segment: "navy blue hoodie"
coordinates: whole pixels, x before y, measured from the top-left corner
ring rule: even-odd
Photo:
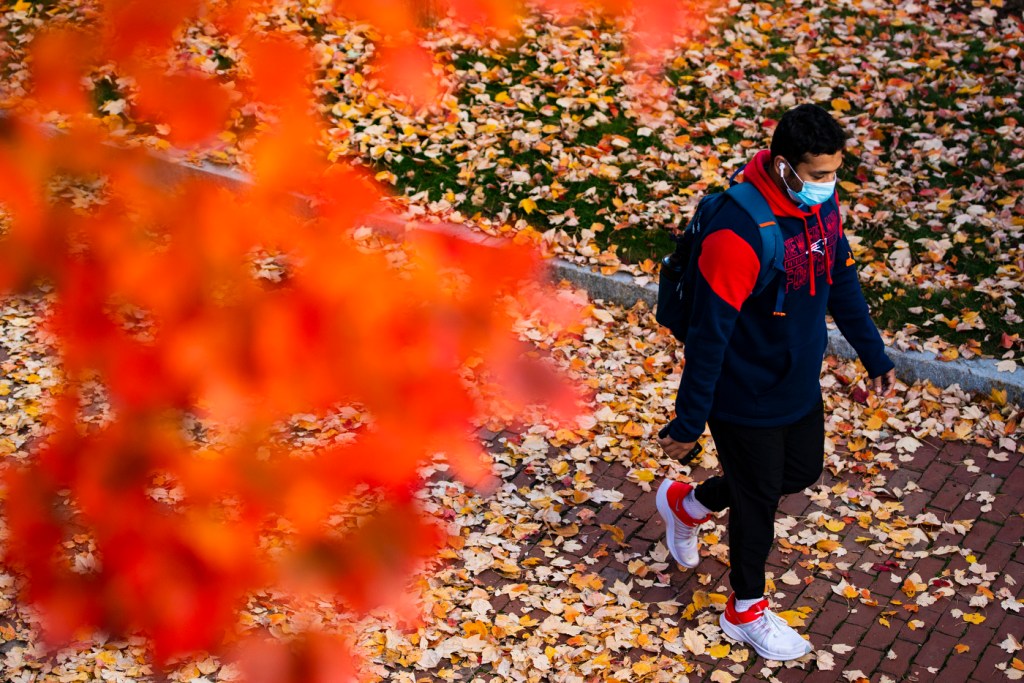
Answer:
[[[788,425],[807,415],[821,400],[820,372],[827,341],[826,312],[830,313],[843,335],[853,346],[872,378],[883,374],[893,368],[863,297],[850,247],[842,229],[838,204],[833,201],[804,211],[779,189],[767,172],[768,150],[760,152],[744,169],[744,182],[753,182],[771,206],[785,239],[785,277],[780,276],[756,296],[752,296],[759,269],[760,230],[743,209],[729,202],[718,212],[701,242],[691,322],[685,344],[685,365],[676,402],[676,416],[669,425],[668,433],[675,441],[692,442],[702,433],[708,417],[747,426],[768,427]],[[779,286],[785,288],[784,316],[773,315]]]

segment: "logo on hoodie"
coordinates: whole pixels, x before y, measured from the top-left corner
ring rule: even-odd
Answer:
[[[806,235],[798,233],[785,241],[785,264],[787,279],[786,290],[787,294],[807,286],[810,278],[810,255],[814,254],[814,276],[823,278],[826,274],[826,247],[828,251],[828,263],[832,264],[835,259],[837,246],[839,239],[839,217],[837,211],[830,211],[821,217],[825,224],[824,235],[813,218],[808,221],[808,230],[813,237],[809,249]]]

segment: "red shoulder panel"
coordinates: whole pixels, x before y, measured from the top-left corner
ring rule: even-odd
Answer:
[[[702,244],[698,265],[699,271],[717,295],[738,311],[752,292],[756,283],[759,270],[759,260],[752,247],[738,235],[730,230],[719,230],[707,236]]]

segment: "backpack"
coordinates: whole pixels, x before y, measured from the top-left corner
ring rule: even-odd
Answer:
[[[784,239],[779,226],[766,200],[751,182],[734,183],[735,173],[730,179],[731,187],[726,191],[707,194],[700,200],[692,218],[681,233],[673,238],[677,243],[675,251],[663,259],[658,290],[658,300],[655,317],[658,323],[670,330],[677,340],[685,342],[692,316],[694,287],[701,240],[706,236],[705,230],[727,201],[733,201],[743,209],[760,229],[761,249],[759,256],[760,268],[753,292],[758,295],[774,280],[778,272],[784,273]],[[774,312],[775,316],[784,316],[783,308],[785,287],[779,287]]]

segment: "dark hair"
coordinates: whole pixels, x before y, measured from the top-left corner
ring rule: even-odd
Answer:
[[[804,162],[806,155],[834,154],[846,147],[847,135],[840,125],[825,109],[813,104],[802,104],[786,112],[781,118],[773,134],[770,149],[772,159],[781,156],[794,165]]]

